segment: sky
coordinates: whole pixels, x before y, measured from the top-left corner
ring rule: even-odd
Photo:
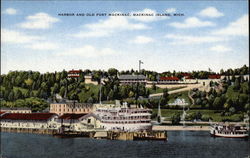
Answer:
[[[1,73],[5,74],[11,71],[18,70],[48,72],[76,69],[106,70],[110,68],[115,68],[119,70],[123,70],[138,69],[138,60],[143,61],[142,68],[148,70],[160,72],[177,70],[176,71],[211,70],[217,72],[221,69],[238,68],[249,63],[249,40],[248,1],[196,1],[160,1],[156,2],[150,1],[76,1],[1,1]],[[74,13],[74,16],[60,16],[65,13]],[[124,14],[131,16],[108,16],[111,13],[117,15]],[[145,14],[152,16],[134,16]],[[157,14],[166,15],[169,16],[156,16]],[[75,16],[80,13],[85,16]],[[104,13],[107,16],[100,16]]]

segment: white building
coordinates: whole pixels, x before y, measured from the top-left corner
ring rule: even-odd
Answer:
[[[167,104],[170,105],[175,105],[182,106],[186,106],[189,104],[184,100],[186,99],[181,98],[183,99],[178,98],[172,103]]]
[[[135,84],[137,83],[142,84],[146,84],[147,80],[146,76],[142,75],[121,75],[118,77],[119,79],[120,84],[125,84],[123,85],[130,84]]]
[[[36,129],[56,129],[58,128],[56,119],[59,116],[53,113],[5,113],[0,116],[1,122],[1,127],[12,128],[17,128]]]
[[[61,115],[71,113],[81,114],[84,113],[86,114],[92,112],[93,108],[93,104],[84,103],[70,102],[63,102],[59,103],[51,103],[50,106],[50,110],[49,108],[50,113],[55,113],[59,115]]]
[[[30,108],[26,107],[15,107],[11,108],[7,107],[1,107],[1,111],[3,112],[14,113],[31,113],[32,112]]]
[[[91,113],[89,114],[65,114],[59,117],[57,121],[58,121],[58,126],[63,128],[63,131],[89,131],[101,129],[100,122],[101,119],[97,116]]]

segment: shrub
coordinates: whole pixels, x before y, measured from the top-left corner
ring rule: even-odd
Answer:
[[[171,120],[173,125],[178,125],[180,122],[180,114],[178,113],[174,113],[174,115],[172,115]]]
[[[210,116],[206,115],[202,115],[201,120],[205,121],[209,121],[209,119],[213,120],[212,119]]]

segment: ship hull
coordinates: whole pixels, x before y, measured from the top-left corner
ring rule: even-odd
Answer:
[[[242,134],[238,134],[240,133],[234,134],[230,133],[230,134],[223,133],[219,133],[215,130],[211,130],[210,133],[211,136],[216,137],[232,138],[248,138],[249,134],[248,133]]]
[[[212,134],[210,135],[214,137],[218,137],[231,138],[248,138],[248,135],[234,135],[220,134]]]

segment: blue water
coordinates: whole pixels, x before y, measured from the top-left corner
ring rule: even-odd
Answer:
[[[168,133],[168,141],[125,141],[103,140],[98,140],[87,138],[56,138],[49,135],[43,135],[20,133],[1,133],[1,154],[3,158],[173,158],[177,158],[182,157],[189,158],[243,158],[250,155],[250,141],[245,139],[217,138],[210,137],[209,133],[201,131],[196,132],[184,131],[172,131]]]

